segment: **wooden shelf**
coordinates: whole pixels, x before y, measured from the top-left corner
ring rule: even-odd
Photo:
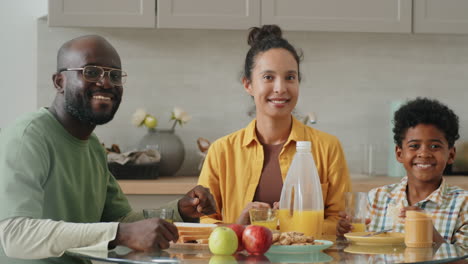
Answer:
[[[185,194],[195,186],[197,186],[198,176],[167,176],[152,180],[117,180],[120,186],[125,194]]]
[[[196,186],[198,180],[198,176],[167,176],[152,180],[118,180],[119,183],[124,193],[134,195],[150,195],[185,194],[195,186]],[[352,190],[356,192],[361,191],[366,192],[373,188],[384,185],[399,182],[400,178],[384,176],[377,176],[373,177],[360,175],[351,175]],[[450,185],[456,185],[468,191],[468,176],[445,176],[445,178]]]

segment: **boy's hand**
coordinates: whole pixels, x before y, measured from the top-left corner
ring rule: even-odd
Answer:
[[[349,232],[353,230],[354,228],[352,225],[351,221],[351,217],[344,212],[345,211],[340,211],[339,214],[340,219],[339,220],[337,224],[336,233],[337,237],[342,238],[344,237],[344,234]],[[370,219],[365,219],[365,224],[368,225],[371,221]]]
[[[409,207],[404,207],[400,209],[399,217],[404,219],[406,216],[406,211],[418,211],[423,212],[425,211],[420,208],[416,206],[407,206]]]
[[[344,234],[350,232],[352,229],[353,228],[350,222],[351,219],[352,218],[343,211],[340,211],[339,214],[340,219],[339,220],[336,227],[336,236],[342,238],[344,237]]]

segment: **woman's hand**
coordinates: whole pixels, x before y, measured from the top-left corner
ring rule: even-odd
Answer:
[[[273,205],[273,209],[275,210],[279,210],[279,202],[274,202]]]
[[[267,203],[259,202],[250,202],[243,210],[240,215],[236,222],[237,224],[246,225],[250,224],[250,219],[249,210],[253,208],[268,208],[272,207]]]

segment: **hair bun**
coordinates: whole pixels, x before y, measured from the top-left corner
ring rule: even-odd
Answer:
[[[280,28],[276,25],[265,25],[260,28],[258,27],[252,27],[248,36],[248,45],[251,46],[251,47],[265,39],[278,38],[282,38],[282,32]]]

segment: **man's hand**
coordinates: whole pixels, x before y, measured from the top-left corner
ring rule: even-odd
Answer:
[[[270,206],[268,203],[258,202],[249,202],[245,208],[244,208],[236,222],[237,224],[246,225],[250,224],[250,219],[249,210],[255,208],[270,208]]]
[[[169,247],[169,242],[172,241],[176,242],[178,238],[178,232],[176,226],[161,219],[157,218],[148,219],[131,223],[120,223],[118,229],[116,239],[109,243],[109,247],[114,247],[118,245],[126,246],[137,251],[152,251],[160,249],[165,249]]]
[[[178,209],[180,214],[184,221],[189,222],[193,222],[197,220],[200,216],[213,214],[216,213],[216,203],[213,197],[208,188],[198,185],[191,190],[182,198],[178,202]]]

